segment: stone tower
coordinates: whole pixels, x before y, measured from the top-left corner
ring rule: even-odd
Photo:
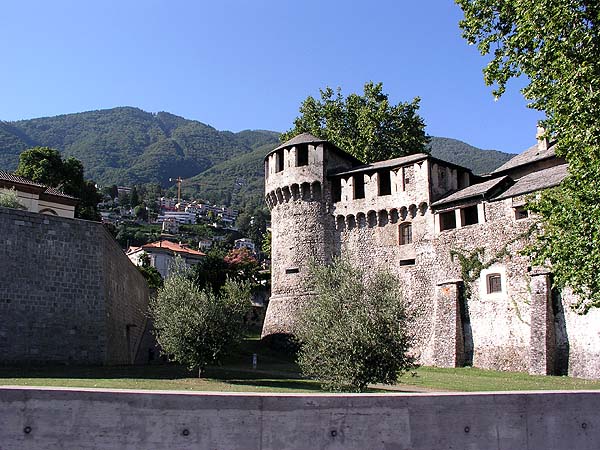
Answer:
[[[308,133],[297,136],[273,150],[265,158],[265,199],[271,211],[272,223],[272,265],[271,269],[272,293],[266,315],[262,333],[263,337],[292,333],[294,318],[300,306],[310,298],[311,294],[307,289],[308,268],[311,261],[326,262],[331,261],[333,234],[335,227],[333,215],[329,212],[331,205],[331,188],[327,180],[327,169],[333,167],[349,167],[357,162],[331,144]]]

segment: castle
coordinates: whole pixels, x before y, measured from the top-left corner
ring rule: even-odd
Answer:
[[[477,176],[468,169],[425,154],[416,154],[366,165],[329,142],[304,132],[276,148],[265,157],[265,200],[272,213],[272,292],[263,329],[263,337],[293,334],[295,314],[311,297],[307,277],[308,266],[313,259],[325,263],[337,256],[344,256],[367,270],[384,269],[393,272],[400,281],[404,298],[417,313],[414,329],[416,336],[414,351],[421,364],[443,367],[473,366],[490,369],[524,371],[534,374],[567,374],[587,378],[600,378],[600,311],[594,310],[580,316],[570,307],[576,299],[568,289],[559,292],[553,288],[550,270],[532,266],[528,258],[520,253],[529,240],[529,231],[536,221],[525,207],[526,196],[557,185],[567,174],[566,163],[555,155],[552,144],[543,139],[487,176]],[[483,268],[475,279],[465,279],[465,262],[478,259]]]

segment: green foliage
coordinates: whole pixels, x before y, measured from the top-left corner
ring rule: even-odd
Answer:
[[[180,176],[184,178],[191,177],[233,157],[247,153],[262,145],[268,144],[272,147],[277,141],[277,133],[266,131],[221,132],[205,124],[161,112],[153,114],[129,106],[107,110],[95,111],[7,123],[0,123],[0,167],[10,170],[17,166],[17,154],[33,145],[43,145],[58,149],[65,155],[72,156],[83,162],[89,177],[104,185],[116,184],[131,185],[148,182],[158,182],[167,187],[169,178]]]
[[[250,288],[248,284],[230,280],[226,282],[218,295],[209,289],[200,290],[180,264],[162,286],[155,298],[151,299],[149,311],[154,323],[156,338],[163,352],[171,359],[192,368],[197,368],[200,377],[204,368],[209,364],[217,363],[242,340],[244,329],[244,318],[250,307]]]
[[[280,136],[281,141],[286,141],[303,132],[308,132],[318,137],[329,140],[339,147],[366,163],[403,156],[414,153],[428,152],[427,144],[429,139],[425,132],[424,120],[417,114],[420,101],[418,97],[411,102],[400,103],[396,105],[390,104],[387,94],[382,93],[383,83],[367,82],[364,86],[364,95],[360,95],[353,93],[344,98],[339,87],[336,91],[328,87],[320,91],[321,95],[320,101],[310,96],[300,106],[300,116],[295,119],[294,128]]]
[[[0,189],[0,207],[3,207],[17,209],[27,209],[18,201],[18,195],[15,189],[13,188],[11,189]]]
[[[296,332],[301,344],[298,361],[303,373],[312,378],[318,379],[325,389],[334,390],[362,391],[371,383],[396,384],[399,374],[414,366],[414,359],[408,353],[412,338],[407,330],[410,319],[399,291],[399,281],[390,274],[379,272],[368,278],[362,270],[352,266],[347,260],[337,259],[329,266],[314,266],[311,271],[310,286],[316,297],[302,306]]]
[[[481,247],[476,248],[469,252],[465,250],[451,249],[450,256],[452,261],[458,260],[461,268],[461,278],[464,283],[464,294],[468,299],[471,295],[471,284],[478,279],[482,271],[501,261],[506,257],[511,258],[511,254],[509,250],[509,246],[518,241],[529,238],[535,230],[536,226],[534,225],[523,232],[517,235],[511,239],[486,262],[483,261],[485,249]]]
[[[139,264],[137,267],[142,274],[146,280],[150,289],[158,289],[163,286],[164,282],[162,277],[157,269],[151,265],[151,260],[149,255],[144,251],[139,258]]]
[[[523,76],[529,81],[522,93],[530,102],[529,106],[545,113],[546,137],[556,140],[556,154],[566,159],[569,164],[569,175],[558,189],[545,192],[528,207],[539,214],[543,225],[536,247],[531,253],[536,264],[550,262],[557,286],[571,286],[581,297],[581,301],[576,307],[581,313],[600,306],[600,275],[596,269],[600,264],[600,251],[596,243],[600,241],[600,218],[598,210],[600,202],[600,79],[600,2],[585,0],[457,0],[465,15],[460,25],[468,42],[477,45],[483,55],[491,54],[492,58],[484,70],[485,83],[494,86],[494,95],[499,96],[503,94],[510,79]]]
[[[21,153],[16,174],[51,187],[58,188],[66,194],[71,195],[80,199],[75,211],[75,216],[79,218],[100,221],[97,205],[102,199],[93,182],[84,179],[84,170],[81,162],[73,158],[63,159],[59,151],[48,147],[34,147]]]
[[[265,235],[262,243],[261,250],[266,257],[270,259],[271,258],[272,242],[272,233],[268,230]]]
[[[192,277],[201,288],[208,289],[218,292],[226,283],[227,279],[236,280],[240,282],[249,283],[252,288],[256,285],[258,278],[259,265],[257,261],[246,248],[238,249],[234,249],[226,252],[222,249],[216,248],[212,248],[202,260],[193,267],[193,273]]]
[[[579,297],[578,301],[571,306],[579,313],[586,313],[592,308],[600,307],[600,238],[600,172],[595,180],[586,180],[582,183],[578,183],[579,177],[572,175],[563,183],[562,187],[546,191],[540,198],[529,203],[528,208],[539,215],[542,219],[543,226],[535,244],[528,248],[528,253],[537,265],[542,265],[547,261],[551,262],[554,284],[559,287],[569,286]],[[595,189],[588,193],[587,189]]]
[[[224,259],[226,252],[217,248],[211,248],[206,255],[199,263],[193,266],[193,280],[203,289],[211,289],[217,293],[226,282],[229,268]]]
[[[461,268],[461,278],[464,283],[465,295],[468,299],[471,294],[471,283],[479,278],[481,271],[491,266],[494,261],[493,259],[484,264],[481,259],[484,253],[484,248],[477,248],[467,254],[455,249],[450,250],[450,255],[453,262],[457,258]]]

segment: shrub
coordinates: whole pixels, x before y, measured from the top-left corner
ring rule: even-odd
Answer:
[[[315,266],[311,269],[310,282],[316,297],[301,308],[296,333],[301,345],[298,357],[298,362],[304,375],[319,380],[324,389],[335,390],[363,391],[371,383],[394,384],[402,372],[414,367],[414,359],[409,353],[411,335],[406,328],[410,319],[400,295],[398,279],[387,273],[379,272],[367,279],[364,272],[343,259],[337,259],[329,266]]]
[[[0,206],[9,208],[18,209],[27,209],[19,202],[17,193],[15,189],[0,189]]]

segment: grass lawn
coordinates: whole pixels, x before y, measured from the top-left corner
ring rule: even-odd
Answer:
[[[139,366],[44,366],[0,367],[0,385],[84,387],[138,389],[214,391],[233,392],[260,392],[299,393],[320,392],[319,384],[315,381],[302,379],[292,357],[270,349],[255,337],[246,339],[240,349],[221,365],[207,368],[202,379],[183,367],[170,364]],[[469,368],[444,369],[429,367],[420,367],[413,376],[410,372],[401,377],[398,385],[389,388],[396,392],[449,391],[561,390],[586,389],[600,389],[600,382],[564,377],[531,376],[523,373],[500,372]],[[252,369],[252,353],[258,354],[258,369]],[[385,392],[382,385],[369,392]]]
[[[420,387],[440,391],[462,391],[466,392],[485,391],[541,390],[577,390],[600,389],[600,380],[587,380],[562,376],[534,376],[518,372],[504,372],[467,367],[446,369],[431,367],[421,367],[416,372],[416,377],[409,373],[402,376],[399,381],[399,386],[405,386]]]

